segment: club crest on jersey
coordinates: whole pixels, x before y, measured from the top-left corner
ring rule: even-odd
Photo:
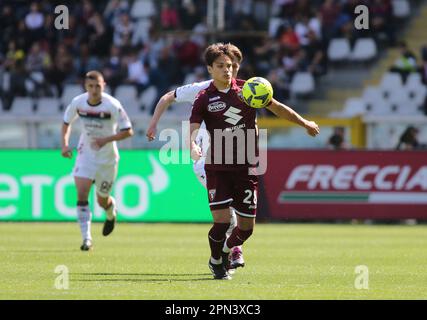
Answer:
[[[210,201],[213,201],[215,197],[216,191],[216,189],[211,189],[207,192],[209,193],[209,197]]]
[[[221,101],[217,101],[219,102],[214,102],[209,104],[208,107],[208,111],[211,112],[218,112],[224,110],[226,107],[226,103]]]

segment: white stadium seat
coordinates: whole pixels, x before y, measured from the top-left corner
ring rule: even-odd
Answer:
[[[33,101],[31,98],[25,97],[15,97],[13,100],[10,112],[9,113],[10,115],[19,116],[26,116],[30,117],[34,114],[33,109]]]
[[[388,72],[384,73],[381,80],[380,87],[383,93],[389,94],[394,91],[398,91],[403,90],[403,86],[402,79],[400,75],[400,74],[392,72]]]
[[[140,113],[140,105],[137,96],[138,95],[136,87],[132,85],[121,85],[116,88],[114,97],[119,100],[128,114],[136,114]]]
[[[327,54],[328,54],[328,59],[331,61],[342,61],[346,60],[350,58],[351,50],[350,43],[348,39],[344,38],[335,38],[330,41]]]
[[[154,86],[150,86],[150,87],[143,91],[140,96],[139,101],[139,105],[143,106],[143,109],[145,113],[150,113],[153,105],[156,101],[157,95],[158,95],[158,91],[156,87]]]
[[[315,83],[314,78],[312,74],[308,72],[297,72],[294,76],[291,82],[290,87],[291,93],[299,95],[304,95],[309,94],[313,92],[315,88]]]
[[[382,92],[380,88],[379,87],[369,86],[365,88],[363,92],[362,99],[370,106],[371,106],[376,103],[380,103],[384,102],[384,97]]]
[[[424,102],[427,94],[427,86],[422,82],[421,75],[418,73],[411,73],[408,77],[405,86],[411,100],[415,102],[417,106],[421,106]]]
[[[55,98],[48,97],[38,98],[37,102],[36,115],[45,116],[57,116],[61,114],[62,113],[59,108],[60,104],[60,103],[59,99]]]
[[[65,85],[60,101],[64,108],[70,104],[72,99],[78,95],[79,95],[85,92],[84,88],[81,85],[77,84],[66,84],[68,85]]]
[[[367,112],[367,106],[365,101],[361,98],[350,98],[346,100],[344,108],[341,114],[345,116],[355,116],[359,115],[364,114]]]
[[[377,101],[379,102],[374,103],[371,105],[369,110],[368,113],[374,115],[389,115],[392,111],[391,107],[389,103],[385,101]]]
[[[362,62],[371,60],[377,56],[377,46],[375,42],[372,38],[360,38],[356,40],[353,50],[351,54],[351,59],[354,61]]]
[[[420,115],[424,114],[422,112],[416,104],[416,103],[412,101],[408,101],[407,103],[398,105],[396,109],[394,110],[397,114],[402,115]]]

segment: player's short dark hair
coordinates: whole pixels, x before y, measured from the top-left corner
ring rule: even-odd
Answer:
[[[226,44],[222,43],[216,43],[207,47],[204,53],[204,59],[206,64],[210,66],[212,66],[213,62],[219,57],[223,55],[225,55],[229,56],[232,60],[237,59],[239,63],[241,62],[242,58],[242,54],[239,48],[229,43]]]
[[[96,80],[100,79],[104,80],[104,78],[101,72],[94,70],[87,72],[85,76],[85,80]]]

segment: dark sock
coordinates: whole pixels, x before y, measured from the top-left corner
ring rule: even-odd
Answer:
[[[229,223],[214,223],[212,227],[209,232],[208,237],[211,250],[211,256],[215,259],[220,259],[222,251],[222,248],[226,237],[226,233],[230,225]]]
[[[233,248],[233,247],[242,245],[251,235],[253,231],[253,229],[249,230],[242,230],[237,227],[235,227],[232,232],[232,233],[228,239],[226,244],[228,248]]]

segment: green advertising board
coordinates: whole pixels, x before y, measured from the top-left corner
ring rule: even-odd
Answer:
[[[120,152],[120,159],[117,179],[114,184],[112,194],[115,198],[117,203],[119,221],[157,222],[209,222],[211,218],[205,189],[198,181],[192,170],[192,164],[188,163],[172,164],[160,160],[159,150],[125,150]],[[0,150],[0,221],[76,221],[76,190],[71,172],[74,165],[75,157],[71,160],[62,158],[59,150]],[[92,190],[89,199],[94,221],[105,221],[105,213],[96,203],[95,187]],[[188,151],[172,151],[171,159],[188,159]]]

